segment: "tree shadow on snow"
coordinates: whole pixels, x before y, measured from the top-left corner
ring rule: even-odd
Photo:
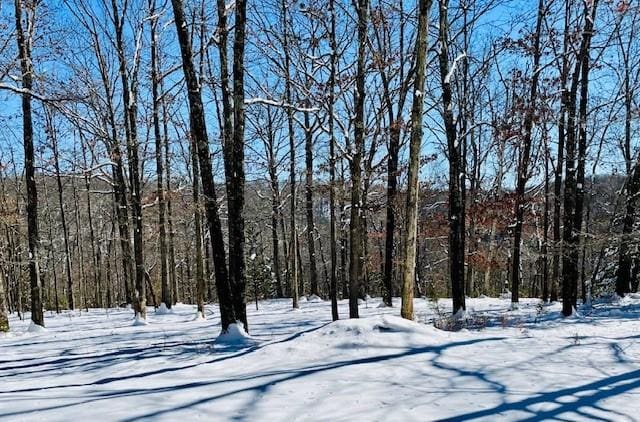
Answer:
[[[611,413],[620,416],[627,416],[610,409],[605,409],[598,403],[602,400],[626,393],[640,387],[640,370],[634,370],[616,376],[612,376],[579,386],[541,393],[522,400],[511,402],[506,402],[494,407],[455,416],[441,421],[466,421],[498,415],[504,416],[505,413],[517,411],[529,413],[518,421],[539,421],[552,419],[566,413],[572,413],[578,417],[593,420],[607,421],[611,419]],[[610,415],[608,417],[598,416],[603,413]]]

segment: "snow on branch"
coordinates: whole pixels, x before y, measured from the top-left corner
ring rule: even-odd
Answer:
[[[260,104],[279,107],[292,109],[296,111],[303,112],[316,112],[320,110],[318,107],[302,107],[291,104],[284,101],[279,101],[262,98],[257,97],[255,98],[245,99],[244,103],[245,105]]]
[[[21,87],[9,84],[4,83],[0,83],[0,90],[11,91],[18,94],[27,94],[36,99],[41,101],[50,103],[60,101],[67,99],[78,99],[76,98],[60,98],[48,97],[35,92],[33,90],[29,90]]]
[[[451,68],[445,77],[444,82],[448,84],[450,83],[450,80],[454,73],[457,67],[457,65],[459,61],[467,56],[466,52],[463,52],[457,56],[454,60]]]

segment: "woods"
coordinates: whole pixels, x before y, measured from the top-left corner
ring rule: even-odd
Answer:
[[[380,295],[388,308],[401,295],[400,315],[415,320],[414,298],[452,298],[452,317],[465,318],[468,297],[509,296],[514,311],[522,297],[540,297],[545,303],[561,300],[565,317],[599,296],[637,292],[640,266],[637,237],[637,196],[640,189],[640,163],[637,139],[639,74],[637,27],[640,7],[633,2],[563,1],[455,0],[396,2],[381,0],[292,2],[288,0],[260,2],[116,0],[50,2],[15,0],[12,8],[0,8],[5,43],[0,44],[0,92],[6,105],[0,119],[7,131],[0,141],[1,224],[0,231],[0,330],[9,330],[5,315],[29,311],[34,324],[44,326],[44,312],[132,305],[137,323],[145,324],[148,305],[169,313],[175,303],[195,303],[199,318],[206,318],[205,303],[218,304],[223,333],[239,321],[248,332],[247,302],[288,297],[295,310],[306,300],[331,300],[331,318],[339,320],[338,301],[349,299],[349,318],[359,318],[359,304]]]

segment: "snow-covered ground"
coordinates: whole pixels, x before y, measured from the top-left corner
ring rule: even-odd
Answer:
[[[150,308],[148,325],[134,326],[131,311],[116,309],[46,315],[46,331],[29,331],[29,323],[12,316],[10,335],[0,335],[0,419],[29,421],[44,420],[248,420],[270,421],[409,420],[640,420],[640,323],[640,299],[626,298],[620,303],[597,303],[591,312],[567,319],[559,318],[559,305],[540,307],[537,300],[523,300],[519,310],[509,311],[509,300],[485,298],[467,300],[468,307],[478,329],[451,332],[435,329],[432,320],[449,312],[450,301],[441,299],[439,309],[426,299],[416,299],[417,323],[399,319],[397,304],[393,309],[379,308],[379,298],[360,305],[361,319],[330,323],[330,303],[319,301],[302,302],[300,310],[292,311],[288,300],[275,300],[248,305],[251,338],[243,342],[214,342],[220,330],[217,307],[207,307],[207,320],[196,319],[194,306],[177,305],[171,313],[155,314]],[[347,315],[347,302],[340,302],[341,316]]]

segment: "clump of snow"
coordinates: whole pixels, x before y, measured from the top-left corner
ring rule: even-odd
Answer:
[[[323,302],[323,299],[317,295],[313,294],[314,295],[310,295],[307,299],[308,302],[315,303]]]
[[[384,301],[383,301],[379,303],[377,307],[378,308],[388,308],[388,307],[385,303]]]
[[[465,309],[461,308],[453,315],[452,319],[455,321],[463,321],[469,319],[470,319],[470,315]]]
[[[329,324],[316,332],[318,336],[329,336],[336,339],[344,339],[350,337],[358,337],[363,336],[368,337],[373,336],[377,336],[381,333],[399,333],[421,335],[439,333],[432,327],[392,315],[380,315],[366,318],[338,320]]]
[[[300,302],[307,302],[308,300],[306,296],[300,296],[298,300]]]
[[[214,343],[216,344],[233,345],[248,345],[255,344],[256,341],[244,330],[243,324],[240,320],[235,323],[230,324],[226,331],[221,333],[216,339]]]
[[[156,309],[155,314],[158,315],[165,315],[173,313],[172,309],[169,309],[164,302],[160,304],[160,306]]]
[[[206,320],[202,312],[199,311],[198,310],[194,319],[194,321],[204,321]]]
[[[146,318],[142,318],[138,315],[137,314],[134,320],[133,325],[134,326],[144,326],[148,325]]]
[[[575,307],[573,307],[572,310],[572,312],[568,319],[582,319],[583,317],[583,315],[579,312],[577,311]]]
[[[27,330],[30,333],[43,333],[47,332],[47,329],[46,328],[31,321],[31,322]]]

